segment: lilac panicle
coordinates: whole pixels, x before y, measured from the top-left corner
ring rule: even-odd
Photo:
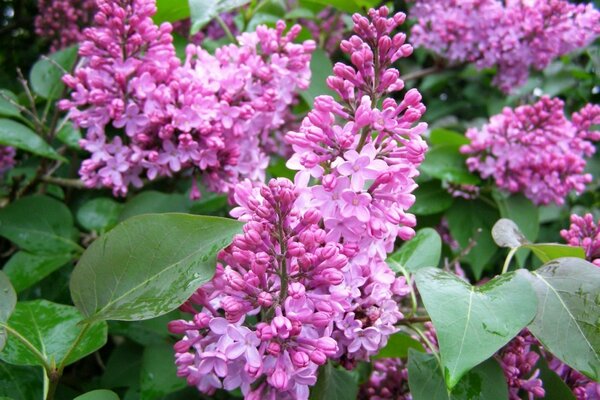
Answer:
[[[211,191],[229,193],[235,184],[247,178],[257,181],[263,180],[268,160],[267,152],[274,147],[270,133],[283,129],[291,119],[290,107],[296,100],[296,90],[308,88],[310,76],[309,61],[315,42],[293,43],[301,28],[295,25],[285,34],[285,23],[279,22],[274,30],[260,25],[255,32],[240,34],[237,45],[225,46],[217,50],[214,57],[198,46],[188,45],[185,63],[181,63],[175,54],[170,24],[155,25],[151,18],[156,11],[155,0],[99,0],[95,26],[84,31],[85,39],[79,48],[82,61],[73,75],[64,76],[64,81],[72,90],[71,98],[60,103],[76,126],[86,129],[86,135],[80,145],[92,155],[81,164],[80,175],[88,187],[111,187],[115,195],[125,195],[130,186],[141,187],[143,177],[150,180],[179,173],[198,174]]]
[[[34,20],[36,34],[41,37],[50,40],[50,50],[55,51],[77,43],[84,38],[83,29],[91,24],[96,8],[96,0],[38,0],[38,14]]]
[[[506,92],[524,84],[528,77],[530,69],[542,70],[550,64],[553,59],[588,45],[600,34],[600,12],[594,9],[592,4],[572,4],[565,0],[415,0],[410,15],[418,20],[412,29],[412,39],[416,46],[427,48],[455,63],[473,62],[479,69],[497,67],[497,72],[493,83]]]
[[[512,193],[520,192],[537,204],[545,205],[550,203],[563,204],[566,197],[571,191],[581,194],[592,179],[591,175],[584,172],[587,158],[596,152],[592,142],[600,139],[599,133],[590,129],[600,121],[600,105],[588,105],[573,115],[571,122],[564,116],[564,103],[558,98],[542,97],[537,103],[518,107],[514,109],[506,108],[499,114],[491,117],[489,122],[480,129],[472,128],[465,132],[471,143],[462,147],[461,151],[469,156],[466,163],[471,171],[476,171],[484,178],[492,177],[498,187]]]
[[[570,218],[571,225],[568,230],[566,229],[561,230],[560,234],[567,242],[570,246],[582,247],[585,251],[586,259],[591,262],[600,267],[600,221],[596,222],[595,223],[593,215],[588,213],[582,217],[574,214]]]
[[[0,146],[0,178],[9,170],[13,168],[16,162],[15,160],[16,152],[15,148],[8,146]]]

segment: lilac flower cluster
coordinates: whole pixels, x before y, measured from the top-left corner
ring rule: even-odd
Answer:
[[[170,24],[155,25],[150,17],[156,12],[155,0],[99,0],[95,27],[85,30],[86,39],[79,47],[83,62],[72,75],[65,76],[64,81],[73,91],[70,99],[61,101],[60,107],[69,111],[69,116],[76,125],[87,130],[81,146],[92,154],[81,166],[80,175],[88,187],[110,187],[116,195],[125,195],[130,185],[141,187],[144,174],[150,181],[159,176],[170,176],[181,171],[198,174],[211,191],[228,193],[235,183],[246,178],[262,181],[268,161],[266,151],[271,144],[269,134],[283,128],[291,117],[289,107],[296,101],[295,92],[308,87],[310,76],[309,61],[315,42],[293,43],[301,29],[297,25],[284,34],[285,24],[281,21],[274,30],[260,25],[254,33],[244,33],[238,37],[239,45],[231,45],[218,49],[214,56],[196,46],[188,45],[186,61],[182,66],[173,48]],[[200,195],[196,190],[191,196]]]
[[[302,25],[308,29],[313,39],[318,42],[323,49],[330,55],[334,53],[339,49],[339,45],[343,38],[346,30],[346,25],[343,18],[343,14],[331,6],[325,8],[317,14],[315,20],[301,20]]]
[[[453,62],[473,62],[479,69],[494,67],[498,69],[493,83],[507,92],[523,84],[527,79],[531,67],[541,71],[555,58],[587,45],[600,35],[600,13],[590,5],[576,5],[564,0],[416,0],[410,15],[418,20],[412,31],[412,39],[416,45],[430,49]]]
[[[595,223],[593,215],[588,213],[581,217],[575,214],[571,215],[570,220],[571,224],[568,230],[566,229],[561,230],[560,234],[567,242],[571,246],[583,247],[585,251],[586,259],[591,262],[600,267],[600,221]]]
[[[379,400],[389,399],[398,400],[412,400],[408,384],[408,370],[406,361],[399,358],[385,358],[374,360],[372,364],[372,371],[368,381],[361,386],[358,399]]]
[[[287,136],[295,152],[289,164],[298,170],[295,184],[285,179],[272,180],[267,186],[257,186],[248,181],[236,184],[234,199],[239,206],[231,214],[245,222],[244,232],[219,256],[222,264],[211,282],[199,289],[183,309],[195,314],[192,321],[175,321],[170,324],[171,332],[186,335],[175,346],[179,374],[203,392],[240,387],[247,398],[308,398],[308,386],[315,384],[318,366],[332,358],[348,368],[379,351],[396,330],[395,324],[403,317],[397,304],[410,290],[404,278],[397,278],[385,262],[387,252],[392,250],[395,237],[411,238],[416,218],[405,211],[415,202],[411,192],[416,186],[413,180],[427,147],[419,135],[426,127],[416,123],[425,110],[417,91],[409,91],[399,104],[390,98],[383,99],[383,111],[377,108],[378,101],[391,91],[404,87],[397,70],[389,68],[391,63],[410,54],[412,48],[405,43],[403,34],[388,36],[405,19],[402,13],[388,18],[388,8],[369,11],[369,18],[354,15],[356,36],[342,43],[342,49],[351,55],[354,68],[338,63],[328,82],[332,90],[343,91],[343,105],[327,96],[320,96],[298,132],[289,132]],[[336,116],[348,122],[336,124]],[[314,185],[309,186],[310,177],[315,179]],[[199,313],[193,305],[202,306]]]
[[[55,51],[76,43],[84,38],[83,29],[91,24],[96,8],[96,0],[38,0],[38,14],[35,19],[35,31],[37,35],[50,40],[51,44],[50,51]]]
[[[531,346],[540,346],[537,340],[528,330],[524,330],[498,352],[496,357],[499,361],[502,368],[508,384],[510,400],[520,400],[522,392],[527,392],[530,399],[535,398],[543,398],[545,394],[542,381],[539,377],[540,369],[534,369],[540,357],[538,353],[532,350]]]
[[[591,380],[577,371],[571,368],[556,358],[549,355],[549,366],[566,384],[572,391],[577,400],[600,400],[600,383]]]
[[[482,178],[493,177],[497,186],[512,193],[520,192],[537,204],[563,204],[566,196],[572,191],[580,194],[592,179],[591,175],[584,173],[586,162],[585,157],[589,157],[596,151],[592,142],[600,140],[600,132],[590,130],[592,125],[600,122],[600,106],[589,104],[573,116],[570,122],[564,115],[564,103],[557,98],[542,97],[537,103],[518,107],[514,109],[504,108],[502,113],[491,117],[490,121],[480,129],[472,128],[465,132],[471,143],[462,147],[461,152],[468,154],[467,165],[471,171],[478,171]]]
[[[0,146],[0,177],[5,174],[8,170],[12,169],[15,164],[16,151],[13,147],[7,146]]]

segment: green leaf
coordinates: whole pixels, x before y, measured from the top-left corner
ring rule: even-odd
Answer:
[[[584,260],[576,258],[561,258],[550,262],[528,275],[538,299],[537,315],[529,326],[529,330],[538,338],[545,348],[570,366],[596,381],[600,380],[600,311],[600,269],[594,265]]]
[[[355,379],[351,373],[345,370],[336,368],[328,362],[327,364],[320,367],[317,379],[317,382],[311,391],[310,400],[327,400],[331,399],[342,400],[354,400],[357,398],[358,390],[358,385]]]
[[[74,303],[89,319],[140,320],[160,316],[180,306],[200,286],[212,278],[215,270],[217,252],[231,241],[234,234],[241,232],[242,223],[230,219],[179,214],[149,214],[128,219],[95,241],[83,254],[72,275],[70,287]]]
[[[541,356],[536,367],[541,371],[539,377],[542,381],[545,392],[544,400],[577,400],[569,387],[557,373],[550,369],[545,358]]]
[[[119,400],[119,396],[115,393],[109,390],[100,389],[98,390],[94,390],[86,393],[75,398],[74,400]]]
[[[536,297],[526,277],[526,272],[521,270],[496,277],[484,285],[475,287],[452,274],[435,268],[425,268],[415,274],[416,285],[436,329],[446,383],[449,388],[453,388],[467,371],[488,358],[509,341],[534,318],[537,307]]]
[[[7,344],[4,350],[0,354],[0,358],[6,362],[18,365],[53,365],[68,365],[90,354],[104,346],[107,339],[107,326],[105,322],[96,322],[89,327],[74,347],[73,346],[84,328],[81,323],[83,319],[80,313],[74,307],[50,302],[45,300],[35,300],[26,302],[19,302],[8,321],[8,326],[26,340],[36,349],[39,355],[35,353],[9,332]]]
[[[21,199],[0,210],[0,235],[10,240],[22,249],[37,254],[64,254],[79,250],[80,246],[72,240],[73,226],[72,216],[68,208],[61,202],[45,196],[30,196]]]
[[[341,11],[348,13],[353,13],[361,11],[359,4],[359,0],[312,0],[312,2],[325,5],[327,6],[331,6]]]
[[[561,258],[570,257],[582,259],[585,259],[585,252],[583,248],[570,246],[561,244],[549,243],[544,243],[540,244],[527,244],[522,247],[532,250],[535,255],[544,263]]]
[[[118,220],[123,221],[136,215],[176,212],[184,212],[188,211],[188,202],[184,195],[178,194],[168,194],[155,191],[146,191],[141,193],[140,193],[127,202],[120,215]]]
[[[11,257],[4,267],[4,270],[11,280],[16,291],[20,292],[34,285],[70,261],[72,257],[69,253],[57,254],[32,254],[25,251],[19,251]]]
[[[80,150],[79,140],[82,138],[81,131],[77,128],[69,121],[64,124],[61,129],[57,132],[56,137],[62,142],[72,149]]]
[[[470,371],[463,377],[450,394],[445,387],[442,371],[436,358],[432,354],[420,353],[410,350],[408,366],[409,387],[414,400],[508,400],[508,390],[506,381],[501,367],[492,357]]]
[[[419,215],[430,215],[440,213],[450,208],[454,201],[454,199],[445,189],[441,187],[439,181],[429,181],[431,182],[420,183],[419,186],[414,193],[416,200],[414,204],[410,209],[410,212]]]
[[[17,297],[14,289],[7,275],[0,269],[0,324],[5,324],[8,320],[14,309],[17,302]],[[0,351],[4,348],[6,341],[6,332],[4,328],[0,327]]]
[[[409,350],[413,349],[420,352],[424,352],[425,350],[420,342],[405,333],[400,332],[390,336],[387,344],[373,359],[388,358],[405,358],[409,355]]]
[[[43,370],[38,367],[28,367],[5,364],[0,362],[0,396],[7,396],[15,400],[22,400],[43,399]]]
[[[4,89],[0,89],[0,115],[2,116],[15,117],[20,116],[19,108],[5,98],[4,96],[10,98],[13,102],[18,104],[18,100],[15,94],[8,90]]]
[[[80,225],[89,231],[98,231],[102,232],[115,226],[118,222],[120,213],[124,206],[109,198],[96,198],[87,202],[81,207],[78,210],[76,216]]]
[[[18,122],[8,119],[1,118],[0,121],[0,145],[11,146],[40,156],[56,160],[67,161],[62,157],[49,145],[45,142],[35,133],[28,127]]]
[[[174,22],[185,19],[190,17],[190,8],[188,0],[157,0],[156,4],[157,8],[157,12],[153,17],[153,21],[158,25],[164,22]]]
[[[426,267],[436,267],[440,261],[442,244],[439,234],[433,228],[423,228],[417,232],[414,238],[404,243],[401,248],[392,255],[389,259],[389,263],[391,268],[396,271],[398,270],[396,264],[411,272],[415,272],[420,269]]]
[[[250,0],[189,0],[190,13],[192,25],[191,29],[191,33],[194,34],[200,30],[210,21],[221,14],[242,6],[250,2]]]
[[[77,58],[77,46],[72,46],[58,51],[49,56],[49,60],[42,58],[35,63],[32,68],[30,74],[30,83],[34,92],[44,98],[51,100],[59,99],[64,86],[62,82],[62,77],[65,71],[71,71]]]
[[[103,375],[100,381],[100,386],[107,388],[132,387],[139,386],[140,382],[140,377],[143,350],[143,347],[126,342],[114,349],[109,358]],[[160,362],[164,363],[166,359],[172,358],[173,354],[169,355],[171,356]]]
[[[469,139],[462,134],[455,131],[442,128],[433,128],[430,133],[429,142],[433,145],[452,145],[457,146],[465,145],[470,143]]]
[[[494,224],[498,219],[498,215],[497,211],[481,201],[455,201],[453,205],[446,214],[451,235],[457,240],[462,249],[468,248],[472,239],[477,243],[464,258],[471,266],[476,279],[480,279],[484,268],[490,261],[498,249],[493,240],[491,234],[491,230]]]
[[[317,48],[313,53],[310,63],[311,75],[310,85],[308,89],[299,93],[308,105],[312,106],[316,97],[331,92],[326,84],[326,80],[332,72],[333,66],[329,57],[323,49]]]
[[[124,336],[141,345],[147,346],[168,341],[171,335],[167,328],[168,323],[173,320],[183,318],[177,309],[159,317],[140,321],[109,321],[109,330],[110,334]]]
[[[186,387],[186,380],[177,376],[177,370],[174,362],[165,362],[165,360],[170,360],[173,356],[173,348],[168,342],[150,346],[145,348],[142,361],[141,384],[141,398],[149,400],[162,399],[165,395]]]
[[[442,145],[433,147],[428,151],[425,159],[420,168],[424,173],[441,180],[459,184],[478,184],[480,181],[478,177],[470,173],[466,165],[466,158],[459,151],[459,145]]]

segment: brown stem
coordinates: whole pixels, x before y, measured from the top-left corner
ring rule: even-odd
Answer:
[[[86,189],[85,183],[78,179],[71,179],[63,178],[48,176],[43,176],[39,179],[43,182],[53,184],[64,187],[80,189]]]
[[[431,318],[428,316],[414,316],[416,317],[411,317],[403,319],[399,321],[399,324],[404,325],[410,325],[415,323],[419,323],[430,322]]]
[[[418,79],[437,73],[443,70],[443,68],[439,66],[435,66],[427,68],[411,72],[401,76],[402,80],[406,81]]]

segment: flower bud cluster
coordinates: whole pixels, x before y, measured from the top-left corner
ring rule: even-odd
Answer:
[[[540,369],[534,369],[540,357],[538,353],[532,350],[531,346],[540,346],[537,340],[528,330],[523,330],[520,334],[513,339],[497,353],[496,357],[499,361],[508,384],[510,400],[520,400],[522,392],[527,392],[530,399],[535,398],[543,398],[545,394],[542,381],[539,377]]]
[[[38,0],[38,14],[34,20],[36,34],[51,41],[50,50],[55,51],[79,42],[84,38],[83,29],[91,24],[96,8],[96,0]]]
[[[543,97],[534,105],[523,105],[514,109],[506,108],[499,114],[492,117],[489,122],[480,129],[472,128],[465,132],[471,143],[462,147],[460,151],[468,155],[467,164],[470,170],[479,172],[482,178],[492,177],[498,187],[512,193],[521,192],[536,204],[546,205],[550,203],[563,204],[566,196],[572,191],[580,194],[592,179],[591,175],[584,172],[586,162],[585,158],[596,152],[592,142],[600,140],[600,133],[590,130],[591,126],[600,122],[600,106],[589,104],[577,113],[573,114],[571,122],[566,118],[564,112],[564,103],[558,98]]]
[[[339,347],[331,336],[335,322],[352,306],[341,290],[349,258],[357,252],[354,246],[328,241],[326,231],[319,226],[321,215],[317,209],[302,210],[298,207],[300,192],[290,180],[272,179],[267,186],[254,187],[248,182],[238,185],[234,198],[240,206],[233,211],[241,220],[246,221],[243,234],[236,236],[231,245],[220,254],[219,259],[221,263],[213,280],[199,289],[183,309],[196,313],[192,321],[172,321],[169,326],[172,332],[186,335],[175,345],[178,374],[201,391],[209,394],[222,387],[228,390],[240,387],[247,398],[308,398],[308,386],[315,384],[317,368],[338,354]],[[200,313],[194,310],[194,304],[201,307]]]
[[[595,223],[593,215],[588,213],[581,217],[575,214],[571,215],[570,220],[571,224],[568,230],[566,229],[561,230],[560,234],[567,242],[571,246],[583,247],[585,251],[586,259],[591,262],[600,267],[600,221]]]
[[[295,92],[308,87],[310,76],[309,61],[315,42],[293,43],[301,28],[295,25],[285,34],[285,23],[279,22],[274,30],[260,25],[254,33],[244,33],[238,37],[239,45],[222,46],[213,56],[197,46],[188,45],[186,61],[182,64],[176,56],[172,40],[170,24],[155,25],[151,18],[156,11],[155,0],[98,0],[99,11],[95,18],[95,27],[86,30],[80,51],[83,61],[74,74],[65,76],[64,81],[73,91],[70,99],[61,101],[61,108],[69,110],[69,116],[76,125],[86,129],[86,137],[80,143],[92,156],[81,164],[80,175],[88,187],[110,187],[116,195],[125,195],[130,185],[140,187],[144,176],[151,180],[159,176],[171,176],[179,172],[198,173],[211,191],[229,192],[235,183],[246,178],[262,181],[268,161],[266,149],[273,145],[268,136],[274,131],[281,130],[291,118],[289,107],[296,101]],[[200,192],[192,191],[192,197],[198,196]]]
[[[15,148],[8,146],[0,146],[0,177],[9,170],[13,168],[15,164],[15,160],[16,152]]]
[[[428,48],[453,62],[473,62],[479,69],[497,67],[497,72],[493,83],[506,92],[524,84],[531,68],[542,70],[555,58],[586,46],[600,35],[600,12],[594,9],[592,4],[573,4],[565,0],[416,0],[410,15],[417,19],[417,23],[412,29],[412,39],[416,46]]]

